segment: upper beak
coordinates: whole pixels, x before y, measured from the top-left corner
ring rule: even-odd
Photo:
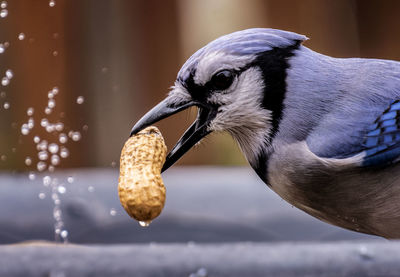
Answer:
[[[131,136],[134,135],[143,129],[167,117],[179,112],[192,106],[196,106],[199,108],[197,117],[195,121],[185,132],[167,156],[161,172],[163,172],[171,166],[177,161],[192,147],[203,138],[211,132],[208,128],[210,121],[216,117],[216,109],[212,107],[203,105],[203,104],[193,101],[176,104],[168,97],[153,108],[142,117],[134,126],[131,131]]]

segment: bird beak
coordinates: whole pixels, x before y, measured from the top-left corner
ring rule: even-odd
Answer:
[[[166,170],[176,162],[192,147],[203,138],[211,132],[208,129],[209,124],[216,115],[216,109],[211,107],[207,107],[198,102],[192,101],[176,104],[168,97],[153,108],[142,117],[134,126],[131,131],[131,136],[134,135],[143,129],[163,119],[188,108],[192,106],[198,106],[198,114],[195,121],[185,132],[167,156],[161,172]]]

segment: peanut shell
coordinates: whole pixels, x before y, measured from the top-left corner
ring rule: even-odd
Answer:
[[[135,219],[142,222],[149,222],[158,216],[161,212],[164,206],[166,192],[161,175],[161,170],[166,158],[167,147],[161,134],[157,127],[151,126],[141,131],[137,134],[130,137],[126,142],[121,152],[120,165],[120,172],[118,189],[120,201],[126,212]]]

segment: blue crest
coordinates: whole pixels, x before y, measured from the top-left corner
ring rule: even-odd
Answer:
[[[194,69],[195,69],[200,59],[206,55],[213,52],[224,52],[228,54],[239,55],[251,55],[271,50],[274,48],[283,48],[291,46],[302,41],[307,40],[307,37],[291,32],[274,29],[264,28],[253,28],[235,32],[222,36],[211,42],[193,54],[184,64],[178,74],[178,78],[182,80],[186,80]]]

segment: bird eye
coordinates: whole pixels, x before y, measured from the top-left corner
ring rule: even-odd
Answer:
[[[228,70],[224,70],[219,72],[218,72],[211,78],[210,83],[212,89],[215,90],[224,90],[228,88],[232,83],[234,79],[234,73]]]

